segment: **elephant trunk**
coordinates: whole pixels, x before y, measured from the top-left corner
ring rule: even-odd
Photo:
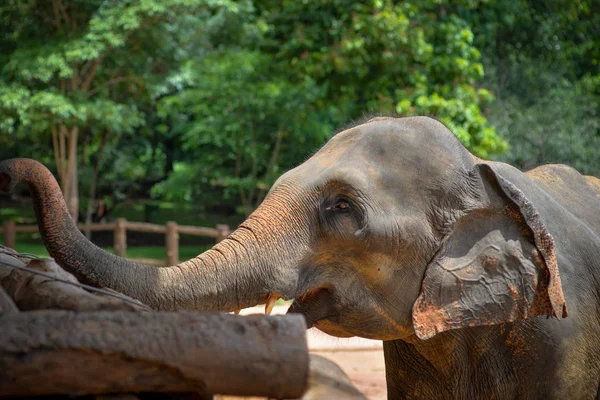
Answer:
[[[19,182],[25,182],[29,185],[42,238],[50,255],[63,267],[82,281],[93,285],[107,287],[136,298],[154,308],[167,310],[191,309],[231,311],[265,302],[270,296],[277,295],[288,298],[294,297],[299,271],[294,267],[308,249],[307,223],[302,218],[299,199],[291,203],[288,195],[280,191],[271,193],[263,203],[231,236],[194,258],[174,266],[159,268],[138,264],[102,250],[86,239],[78,229],[69,214],[58,184],[50,172],[39,162],[28,159],[13,159],[0,162],[0,190],[11,191]]]

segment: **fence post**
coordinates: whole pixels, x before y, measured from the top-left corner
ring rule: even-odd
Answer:
[[[216,239],[217,243],[221,241],[230,235],[231,231],[230,230],[229,225],[223,224],[218,224],[217,223],[216,228],[219,232],[219,234],[217,238]]]
[[[4,241],[4,245],[9,248],[16,249],[16,225],[15,221],[6,221],[3,223]]]
[[[114,250],[115,254],[122,257],[126,257],[126,249],[127,245],[126,240],[126,229],[127,221],[124,217],[116,219],[116,224],[114,232]]]
[[[178,226],[176,222],[171,221],[166,223],[166,250],[167,266],[173,266],[178,264],[179,260],[179,241]]]

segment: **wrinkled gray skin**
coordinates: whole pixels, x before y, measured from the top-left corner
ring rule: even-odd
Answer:
[[[309,324],[335,336],[358,336],[384,340],[389,398],[493,398],[594,399],[600,380],[600,181],[565,166],[549,165],[524,173],[508,165],[483,161],[471,155],[441,123],[427,117],[401,118],[377,118],[337,134],[309,160],[281,176],[263,203],[230,237],[199,256],[174,267],[156,269],[133,263],[104,252],[84,239],[74,227],[50,177],[19,172],[18,161],[0,163],[0,177],[7,188],[22,179],[30,183],[43,236],[51,255],[64,267],[87,282],[108,287],[134,297],[158,309],[234,310],[265,302],[272,293],[296,299],[291,311],[304,313]]]

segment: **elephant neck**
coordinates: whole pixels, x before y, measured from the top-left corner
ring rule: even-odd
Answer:
[[[529,389],[537,389],[534,397],[548,388],[552,388],[552,381],[556,371],[551,370],[556,364],[551,355],[540,356],[540,348],[528,345],[525,340],[540,343],[544,340],[541,336],[517,324],[504,324],[502,325],[477,327],[443,332],[428,340],[420,340],[415,335],[403,340],[384,341],[384,350],[388,398],[436,398],[445,399],[468,398],[512,398],[530,394]],[[533,376],[525,371],[547,372],[541,375]],[[526,382],[535,381],[537,388]]]
[[[444,343],[437,343],[435,351],[433,345],[424,342],[419,344],[417,339],[412,337],[405,340],[384,341],[384,352],[388,398],[392,399],[399,398],[415,399],[420,398],[460,398],[457,388],[457,382],[453,382],[450,370],[454,362],[454,356]],[[429,356],[436,351],[438,356],[433,357]]]

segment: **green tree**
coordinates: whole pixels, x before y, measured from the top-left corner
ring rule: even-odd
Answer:
[[[547,0],[542,2],[530,0],[515,0],[509,1],[489,0],[478,4],[476,8],[455,7],[455,12],[470,24],[475,35],[475,45],[482,50],[482,59],[486,72],[484,83],[495,93],[496,101],[489,106],[489,118],[500,134],[510,142],[511,150],[499,158],[523,168],[528,168],[545,163],[564,163],[572,165],[585,173],[600,174],[600,158],[597,154],[600,142],[600,3],[595,0]]]
[[[468,8],[474,7],[471,1],[456,2],[437,0],[415,2],[374,0],[362,2],[348,0],[318,1],[261,1],[261,10],[270,28],[262,49],[272,55],[291,82],[299,82],[309,77],[326,90],[322,103],[332,108],[332,117],[337,124],[356,118],[365,113],[396,112],[402,115],[434,115],[449,127],[467,147],[480,156],[485,156],[506,151],[506,144],[494,131],[482,113],[482,106],[494,98],[487,90],[477,88],[476,84],[483,76],[480,53],[473,43],[474,37],[468,24],[447,6],[458,3]]]
[[[289,165],[297,163],[327,138],[332,127],[322,121],[313,103],[320,98],[321,90],[310,80],[297,84],[292,84],[281,77],[278,71],[272,71],[272,58],[259,52],[237,50],[217,52],[187,64],[188,75],[195,77],[187,89],[162,99],[159,104],[159,109],[165,120],[179,136],[181,147],[189,155],[175,165],[175,169],[169,180],[156,186],[153,193],[168,199],[191,200],[201,198],[203,204],[212,203],[207,194],[217,189],[218,197],[241,202],[239,211],[248,214],[261,202],[272,183]]]
[[[87,154],[80,147],[82,133],[94,138],[93,142],[106,143],[105,136],[131,132],[145,123],[144,104],[151,103],[172,70],[188,57],[188,51],[196,51],[209,45],[208,36],[202,31],[211,27],[209,21],[229,12],[236,13],[248,4],[225,0],[156,0],[132,1],[10,0],[0,5],[0,29],[2,33],[0,41],[0,116],[0,131],[17,141],[19,137],[34,135],[38,137],[51,136],[54,156],[60,181],[71,215],[76,219],[79,206],[78,183],[78,155]]]
[[[440,11],[446,3],[437,1],[413,3],[385,1],[256,1],[255,36],[241,49],[232,48],[194,59],[187,65],[185,75],[191,77],[187,88],[160,101],[161,116],[171,132],[175,132],[183,152],[170,179],[154,187],[153,194],[208,204],[211,193],[230,202],[241,201],[243,212],[248,213],[261,201],[266,191],[281,172],[296,165],[325,141],[333,130],[368,113],[424,114],[437,116],[477,155],[486,156],[504,151],[507,143],[497,135],[483,114],[481,107],[493,99],[489,92],[476,86],[483,74],[479,51],[473,45],[473,35],[467,23],[454,13]]]

